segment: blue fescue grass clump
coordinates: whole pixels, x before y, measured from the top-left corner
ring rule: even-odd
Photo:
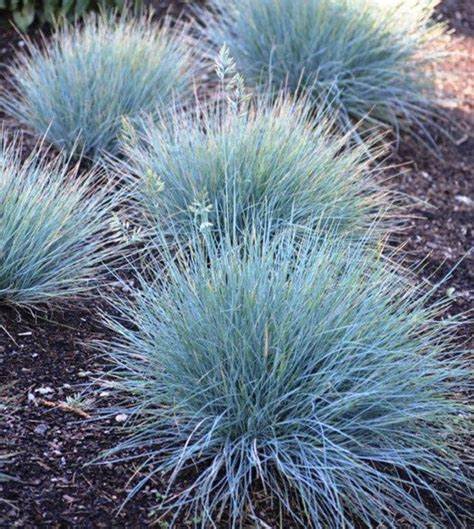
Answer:
[[[337,115],[340,126],[346,131],[356,124],[360,133],[375,126],[394,129],[397,133],[401,130],[422,131],[425,141],[432,141],[426,126],[433,116],[433,106],[437,101],[432,68],[441,55],[441,46],[437,46],[446,35],[444,26],[431,19],[439,0],[263,0],[211,0],[210,5],[217,15],[211,17],[207,12],[197,12],[205,24],[204,35],[218,49],[224,42],[228,47],[246,81],[254,86],[277,90],[283,87],[294,93],[307,93],[316,105],[328,106]]]
[[[0,103],[3,109],[41,137],[46,136],[48,140],[60,148],[94,158],[105,152],[115,152],[123,117],[133,118],[142,112],[151,112],[158,108],[167,107],[175,102],[180,103],[192,94],[193,75],[197,73],[200,65],[195,56],[196,46],[183,27],[172,29],[167,19],[160,27],[156,26],[148,15],[133,17],[126,13],[117,18],[110,14],[90,15],[83,24],[60,26],[52,38],[45,40],[41,46],[27,41],[27,53],[21,53],[9,70],[13,90],[1,95]]]
[[[119,201],[119,193],[112,193],[111,184],[99,183],[100,176],[95,169],[79,176],[79,165],[69,168],[61,156],[54,157],[39,146],[23,161],[21,140],[7,142],[4,137],[0,146],[0,302],[29,306],[62,301],[68,298],[86,294],[95,285],[121,244],[112,220]]]
[[[115,367],[110,384],[128,404],[111,411],[129,415],[128,438],[109,453],[109,459],[144,457],[142,472],[150,473],[136,488],[161,471],[169,475],[169,489],[160,508],[176,513],[189,509],[200,527],[214,527],[222,512],[230,527],[237,527],[258,511],[256,497],[264,497],[304,527],[353,528],[356,520],[370,526],[396,527],[400,518],[424,529],[435,519],[424,500],[431,496],[447,514],[446,486],[462,486],[463,480],[451,437],[462,414],[451,393],[463,386],[463,368],[455,354],[448,354],[456,323],[435,319],[444,310],[443,302],[424,308],[428,297],[384,260],[367,252],[365,244],[349,245],[333,236],[320,237],[310,230],[303,236],[290,228],[275,236],[270,225],[260,235],[250,233],[237,242],[232,235],[218,241],[204,234],[202,243],[163,254],[165,265],[155,267],[154,283],[143,279],[132,300],[111,299],[119,314],[107,321],[116,338],[104,346]]]
[[[346,148],[346,139],[334,135],[331,119],[321,114],[314,123],[310,105],[282,97],[271,105],[266,97],[248,101],[230,57],[221,58],[228,63],[220,72],[225,103],[198,107],[196,114],[175,112],[166,120],[145,119],[135,128],[126,126],[122,149],[123,157],[116,170],[129,176],[138,219],[148,230],[167,230],[184,240],[190,238],[196,227],[209,228],[217,235],[232,225],[236,230],[245,230],[251,223],[263,220],[270,210],[275,224],[284,225],[289,222],[306,225],[315,220],[321,225],[339,225],[339,234],[361,236],[374,216],[381,215],[390,200],[376,187],[374,175],[378,170],[371,157],[377,155],[375,148],[369,156],[370,145]]]

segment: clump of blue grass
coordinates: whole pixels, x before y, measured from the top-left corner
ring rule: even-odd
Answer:
[[[110,411],[129,415],[128,437],[106,455],[109,461],[145,458],[140,471],[149,475],[134,488],[132,495],[156,474],[166,473],[170,484],[160,508],[177,516],[187,510],[200,527],[217,527],[217,520],[227,520],[229,527],[240,527],[258,512],[257,496],[266,498],[303,527],[328,528],[356,527],[356,523],[396,528],[401,518],[419,528],[428,528],[437,518],[428,508],[434,501],[449,519],[450,513],[446,490],[458,491],[465,486],[457,455],[455,434],[462,426],[462,408],[451,396],[465,385],[465,372],[458,355],[451,350],[457,322],[440,318],[446,303],[426,304],[431,293],[423,291],[385,260],[367,251],[364,242],[351,245],[329,233],[322,239],[311,229],[303,235],[290,227],[275,235],[270,224],[235,240],[233,233],[218,240],[204,233],[191,249],[162,245],[163,264],[150,264],[155,280],[141,278],[131,300],[111,299],[118,316],[107,319],[115,338],[103,346],[115,367],[108,381],[125,403]]]
[[[196,58],[197,45],[187,33],[185,26],[179,23],[172,28],[169,20],[165,20],[159,28],[148,15],[134,17],[126,12],[120,16],[107,14],[89,15],[81,25],[62,25],[51,38],[45,39],[40,45],[27,41],[26,52],[22,52],[8,69],[8,76],[11,81],[11,91],[1,93],[0,105],[8,113],[30,129],[62,149],[95,158],[105,152],[115,153],[123,117],[133,118],[142,112],[152,112],[157,108],[166,108],[174,103],[180,104],[193,93],[193,77],[199,70],[199,62]]]
[[[425,143],[434,144],[429,126],[437,112],[435,108],[440,98],[436,95],[434,67],[445,51],[446,26],[433,20],[434,9],[440,0],[263,0],[211,0],[210,5],[216,15],[198,9],[198,15],[203,21],[205,38],[213,44],[216,50],[226,43],[247,83],[257,88],[278,90],[283,88],[293,93],[308,94],[315,105],[327,107],[336,115],[342,130],[346,131],[357,125],[354,136],[358,138],[367,129],[378,127],[394,130],[398,136],[401,130],[422,136]]]
[[[94,170],[82,174],[79,170],[79,164],[69,168],[61,155],[53,156],[40,145],[23,161],[21,139],[7,142],[3,136],[0,147],[0,302],[27,306],[57,302],[73,297],[84,295],[94,286],[106,270],[105,265],[110,262],[122,244],[119,237],[119,232],[114,226],[113,218],[120,200],[119,192],[114,193],[110,184],[104,184],[98,172]]]
[[[382,153],[368,144],[347,149],[347,138],[334,135],[331,120],[322,114],[313,122],[311,106],[281,96],[271,105],[265,96],[250,102],[232,93],[223,105],[200,106],[195,114],[176,112],[164,120],[145,119],[136,127],[126,127],[123,141],[122,158],[115,170],[128,175],[138,221],[149,230],[167,230],[185,240],[190,238],[196,226],[210,229],[218,236],[230,226],[243,231],[253,222],[259,222],[271,212],[275,225],[291,222],[305,226],[315,220],[321,225],[331,223],[338,226],[340,235],[360,237],[375,216],[388,216],[389,194],[377,187],[375,175],[380,170],[372,158]]]

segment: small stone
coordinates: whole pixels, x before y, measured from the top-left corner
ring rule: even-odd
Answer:
[[[461,195],[457,195],[455,198],[457,201],[465,205],[470,207],[474,206],[474,200],[467,196]]]
[[[119,414],[115,416],[115,421],[119,422],[120,423],[124,422],[128,419],[128,415],[124,414]]]
[[[49,394],[54,393],[54,389],[53,389],[50,387],[41,387],[34,390],[38,393],[42,395],[46,395]]]
[[[39,424],[34,430],[34,434],[35,433],[39,435],[43,435],[47,432],[48,428],[49,428],[47,424],[41,423],[43,424]]]

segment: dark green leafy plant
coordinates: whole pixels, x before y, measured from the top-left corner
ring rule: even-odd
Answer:
[[[20,30],[26,31],[33,22],[37,22],[41,24],[47,23],[52,24],[62,19],[73,20],[77,20],[84,16],[87,12],[99,9],[108,9],[120,10],[131,3],[124,0],[0,0],[0,9],[10,13],[15,24]],[[134,1],[135,6],[142,3],[139,1]]]
[[[305,238],[289,229],[274,237],[270,226],[241,238],[238,245],[232,235],[219,239],[204,237],[189,252],[176,248],[163,254],[165,264],[152,263],[156,281],[142,279],[132,300],[110,299],[119,314],[107,321],[116,338],[104,346],[115,367],[108,384],[129,402],[111,410],[129,416],[128,437],[107,455],[111,460],[144,457],[143,472],[150,472],[134,491],[157,473],[169,474],[169,487],[159,508],[177,513],[188,509],[202,528],[212,527],[223,512],[229,527],[255,526],[251,515],[257,512],[257,496],[264,496],[303,527],[337,529],[363,526],[396,528],[401,519],[419,529],[437,526],[437,515],[429,510],[433,502],[450,519],[448,489],[458,494],[466,484],[455,447],[463,419],[463,407],[452,398],[467,381],[460,354],[451,350],[457,322],[439,319],[446,303],[427,304],[430,294],[414,286],[402,272],[366,250],[366,244],[350,245],[330,234],[323,240],[310,232]],[[185,474],[185,486],[175,484]]]

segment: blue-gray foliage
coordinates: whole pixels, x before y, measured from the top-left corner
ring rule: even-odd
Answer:
[[[452,397],[463,386],[465,373],[450,344],[457,323],[437,319],[445,303],[426,305],[429,296],[386,261],[366,251],[366,244],[348,245],[330,234],[323,240],[310,231],[303,237],[288,229],[273,237],[270,224],[261,234],[251,233],[236,242],[233,235],[216,240],[206,236],[190,250],[177,247],[163,255],[165,264],[155,263],[155,283],[142,279],[132,300],[111,299],[119,314],[107,321],[116,337],[104,347],[115,366],[110,383],[126,404],[111,411],[130,415],[128,437],[108,455],[113,459],[143,457],[147,479],[161,471],[169,474],[169,489],[160,508],[193,512],[200,527],[213,527],[222,510],[231,527],[238,526],[255,511],[259,490],[304,527],[340,529],[355,526],[356,520],[369,526],[399,527],[400,518],[422,529],[437,521],[425,500],[430,496],[447,515],[450,511],[445,496],[446,484],[454,490],[464,485],[452,435],[462,422],[462,409]]]
[[[133,17],[126,13],[117,18],[111,15],[88,15],[83,25],[66,25],[59,28],[53,37],[39,45],[27,41],[27,50],[19,55],[9,70],[12,85],[11,91],[2,93],[0,103],[3,109],[41,137],[46,136],[49,141],[61,148],[93,158],[105,152],[115,152],[123,117],[133,118],[142,112],[151,112],[158,108],[166,108],[175,102],[180,103],[192,94],[193,75],[199,70],[199,61],[195,60],[196,45],[191,46],[191,38],[183,28],[171,29],[169,21],[165,21],[160,29],[148,16]]]
[[[147,228],[170,231],[184,240],[190,238],[195,227],[210,228],[217,234],[231,226],[242,231],[252,222],[260,222],[271,212],[275,226],[291,222],[307,226],[315,220],[319,225],[337,224],[340,235],[360,237],[375,216],[382,216],[390,199],[377,188],[374,174],[378,168],[371,161],[366,145],[346,149],[346,139],[333,135],[330,119],[320,114],[315,124],[311,118],[311,107],[301,102],[296,104],[289,99],[280,99],[272,106],[265,97],[254,103],[229,104],[198,108],[199,122],[190,114],[176,113],[167,120],[143,120],[137,128],[128,129],[123,147],[123,159],[114,170],[129,175],[138,218]]]
[[[0,149],[0,302],[31,306],[39,303],[56,302],[72,297],[86,294],[97,282],[105,270],[105,263],[109,262],[119,250],[121,245],[112,221],[120,199],[120,193],[112,193],[111,185],[98,184],[101,175],[94,170],[80,175],[78,165],[69,169],[61,156],[54,157],[39,146],[26,159],[22,160],[22,146],[20,141],[7,142],[3,137]]]
[[[218,49],[226,43],[247,83],[265,90],[285,88],[292,92],[309,94],[315,105],[327,106],[336,114],[342,129],[346,131],[355,124],[359,126],[359,132],[375,126],[390,127],[397,131],[422,129],[426,140],[431,139],[425,125],[433,116],[433,106],[437,99],[435,94],[433,66],[441,55],[441,47],[437,45],[445,35],[444,25],[433,21],[432,17],[438,0],[260,0],[211,0],[210,5],[217,15],[211,17],[207,11],[197,10],[204,23],[204,36]]]

